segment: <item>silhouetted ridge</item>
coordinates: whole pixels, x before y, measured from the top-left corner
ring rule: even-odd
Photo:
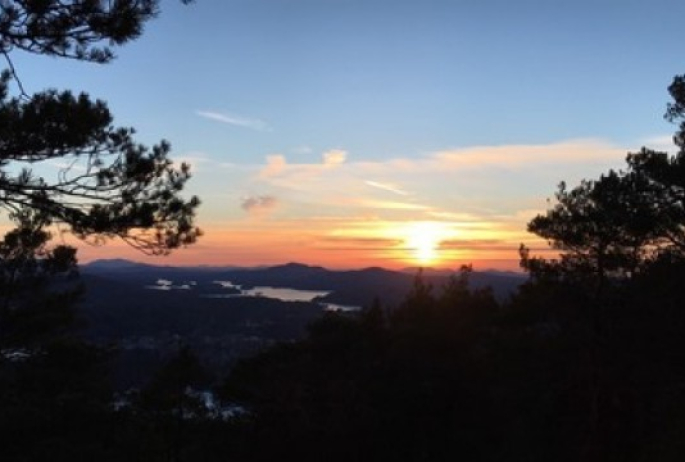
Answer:
[[[156,266],[119,258],[115,258],[113,259],[100,259],[92,261],[81,266],[83,268],[87,270],[89,269],[104,270],[112,270],[136,268],[153,268]]]
[[[321,266],[312,266],[300,263],[294,262],[290,262],[288,263],[264,268],[264,270],[269,271],[329,271]]]
[[[359,272],[366,273],[386,273],[391,272],[391,271],[381,267],[373,266],[374,267],[369,267],[359,270]]]

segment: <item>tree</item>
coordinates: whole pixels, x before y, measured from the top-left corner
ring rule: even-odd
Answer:
[[[596,180],[583,180],[580,185],[570,190],[562,182],[556,195],[557,204],[544,215],[539,215],[529,222],[528,230],[546,239],[551,247],[561,252],[560,260],[554,264],[568,278],[595,280],[599,291],[608,276],[627,277],[634,273],[642,264],[652,256],[663,239],[654,223],[658,218],[658,211],[654,208],[650,184],[641,175],[611,171]],[[531,260],[526,250],[522,249],[522,264],[534,275],[550,268],[538,260]]]
[[[671,248],[680,253],[685,253],[685,75],[675,77],[668,90],[674,102],[668,104],[666,113],[664,117],[671,122],[679,122],[678,129],[674,135],[673,140],[678,151],[673,155],[644,148],[638,153],[630,154],[627,159],[630,172],[642,178],[650,187],[650,197],[658,214],[655,218],[655,224],[658,228],[660,234]]]
[[[591,277],[601,287],[606,278],[629,278],[664,253],[685,255],[685,76],[677,76],[668,90],[675,101],[669,104],[665,117],[672,122],[682,121],[674,137],[677,153],[673,155],[644,148],[640,152],[627,154],[625,170],[610,171],[596,180],[583,180],[579,186],[569,190],[563,181],[556,194],[556,204],[543,215],[539,215],[529,222],[528,230],[546,239],[552,248],[560,251],[560,261],[550,261],[531,258],[527,249],[522,248],[522,265],[535,277],[555,272],[566,277]]]
[[[44,226],[56,223],[66,224],[78,237],[99,243],[108,238],[118,237],[141,251],[151,254],[166,254],[172,249],[194,242],[201,232],[192,224],[199,201],[196,197],[182,198],[181,192],[190,175],[188,164],[175,165],[168,157],[170,146],[165,140],[149,148],[134,141],[134,129],[113,126],[111,114],[105,102],[91,99],[88,95],[51,89],[31,95],[26,94],[10,57],[10,52],[19,51],[100,63],[109,62],[114,56],[112,48],[139,37],[146,21],[156,16],[158,0],[70,0],[14,1],[4,0],[0,2],[0,49],[10,68],[0,76],[0,206],[15,216],[28,209],[39,212]],[[66,163],[53,180],[36,173],[33,166],[56,160]],[[13,97],[8,94],[13,77],[21,94]]]
[[[642,148],[639,152],[627,154],[625,170],[610,171],[596,180],[585,180],[570,191],[563,182],[556,195],[556,204],[544,214],[536,216],[528,225],[528,230],[546,239],[552,248],[560,252],[560,259],[533,258],[525,247],[521,248],[522,265],[533,277],[523,293],[526,303],[544,302],[556,314],[555,321],[564,328],[566,338],[575,339],[579,351],[585,351],[577,377],[585,384],[588,434],[581,445],[584,460],[606,460],[616,454],[628,453],[624,442],[637,434],[638,418],[652,419],[650,405],[657,409],[664,404],[654,397],[661,395],[680,379],[662,365],[671,363],[679,350],[680,335],[671,335],[672,326],[682,326],[682,305],[672,283],[682,280],[682,268],[685,261],[685,76],[676,76],[669,90],[674,101],[668,105],[665,117],[672,122],[681,121],[673,140],[678,151],[674,154]],[[682,416],[675,411],[674,427],[682,431]],[[577,317],[568,316],[564,324],[561,310],[579,313]]]
[[[16,225],[0,243],[0,430],[9,438],[4,453],[8,460],[108,460],[119,430],[117,426],[110,427],[114,436],[109,436],[111,393],[106,378],[108,352],[85,342],[74,333],[74,301],[78,292],[68,276],[76,272],[76,249],[64,246],[48,247],[50,225],[63,225],[79,237],[97,243],[117,237],[148,254],[165,254],[175,248],[194,242],[201,233],[193,224],[199,201],[196,197],[182,198],[182,191],[190,175],[188,165],[175,166],[169,158],[170,146],[165,140],[149,148],[134,141],[135,129],[116,127],[106,103],[82,93],[51,89],[28,95],[11,57],[19,52],[98,63],[109,63],[114,57],[114,49],[141,35],[145,23],[157,14],[159,0],[0,0],[0,54],[5,58],[8,69],[0,73],[0,207]],[[57,170],[44,167],[58,162],[67,166]]]
[[[13,218],[19,223],[16,228],[8,232],[0,243],[0,348],[19,345],[25,348],[44,341],[56,333],[62,333],[72,323],[74,316],[70,301],[79,295],[81,289],[75,284],[65,284],[58,290],[51,291],[45,290],[50,281],[55,282],[55,278],[68,279],[76,273],[76,249],[66,246],[58,246],[52,249],[46,247],[51,234],[42,229],[42,222],[35,212],[27,210]]]

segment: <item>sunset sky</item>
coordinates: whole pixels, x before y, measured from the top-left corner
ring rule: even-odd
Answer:
[[[197,223],[206,233],[197,245],[162,259],[148,259],[116,241],[103,247],[80,247],[80,260],[122,257],[163,264],[257,265],[296,261],[334,268],[437,266],[454,268],[472,261],[477,268],[516,269],[520,242],[542,251],[546,245],[525,232],[526,222],[545,209],[561,179],[571,185],[622,164],[626,154],[645,145],[668,150],[674,127],[663,119],[669,84],[675,74],[685,73],[682,27],[685,2],[653,0],[500,1],[496,0],[199,0],[191,7],[171,0],[162,1],[162,13],[138,40],[117,51],[118,59],[105,66],[13,54],[14,63],[29,93],[50,87],[85,91],[108,102],[118,125],[137,127],[139,141],[150,144],[167,138],[173,145],[173,159],[190,162],[194,175],[186,190],[203,200]]]

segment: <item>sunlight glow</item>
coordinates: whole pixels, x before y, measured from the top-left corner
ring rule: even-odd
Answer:
[[[439,255],[439,249],[441,242],[449,238],[453,234],[444,223],[436,222],[416,222],[409,225],[406,230],[405,244],[412,252],[413,260],[422,265],[430,265],[438,263],[441,259],[441,255]]]

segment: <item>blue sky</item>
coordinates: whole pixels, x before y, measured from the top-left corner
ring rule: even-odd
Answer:
[[[260,264],[302,259],[331,266],[355,267],[374,263],[397,267],[411,262],[417,223],[432,223],[433,243],[442,265],[453,266],[471,259],[496,267],[509,267],[503,260],[515,261],[519,241],[543,247],[525,233],[525,222],[544,209],[558,182],[596,176],[610,167],[620,167],[626,152],[646,145],[664,147],[675,128],[662,119],[668,96],[666,89],[674,75],[685,72],[680,31],[685,4],[677,1],[524,1],[246,0],[198,1],[190,7],[168,0],[140,39],[117,51],[118,59],[106,67],[13,54],[20,76],[29,92],[49,87],[80,89],[108,101],[118,124],[136,127],[142,142],[170,139],[177,159],[190,161],[196,174],[188,190],[205,200],[198,222],[208,233],[200,245],[171,257],[171,262]],[[129,251],[115,244],[107,249],[83,249],[86,260]]]

